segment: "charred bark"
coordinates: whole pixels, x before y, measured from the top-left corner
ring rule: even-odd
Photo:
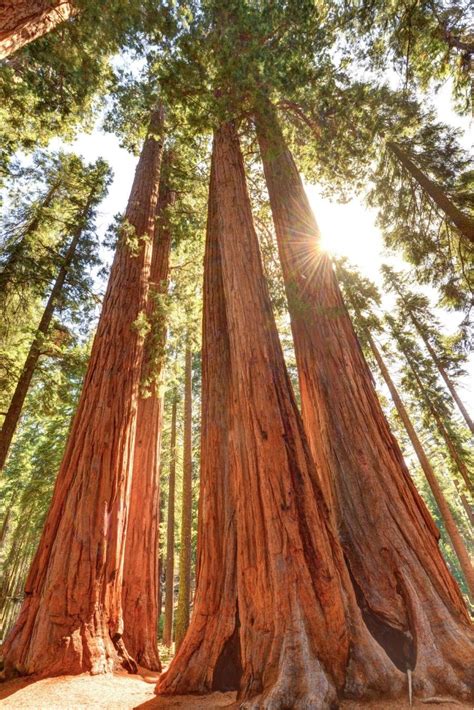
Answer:
[[[0,60],[7,57],[25,45],[51,31],[58,25],[76,14],[77,10],[69,0],[3,0],[0,4]]]
[[[214,689],[237,688],[244,708],[330,708],[346,683],[352,693],[369,695],[377,687],[402,686],[401,673],[364,627],[340,548],[326,522],[327,512],[285,365],[266,286],[257,238],[253,225],[240,148],[233,124],[225,124],[215,133],[211,175],[205,265],[202,487],[199,529],[199,564],[194,610],[188,632],[168,672],[159,680],[159,693],[205,692]]]
[[[121,593],[128,504],[129,499],[143,339],[137,324],[146,308],[152,243],[162,149],[158,137],[160,118],[157,111],[152,117],[149,132],[138,164],[126,214],[126,226],[120,236],[86,375],[79,403],[55,486],[53,497],[39,545],[27,579],[24,601],[17,622],[4,644],[6,673],[54,675],[86,672],[103,673],[120,666],[133,670],[137,667],[124,648]]]
[[[138,403],[137,422],[127,539],[126,543],[123,582],[124,643],[128,651],[139,665],[154,670],[161,670],[157,647],[158,607],[158,584],[159,466],[162,419],[162,400],[160,394],[160,384],[166,333],[166,322],[159,300],[167,291],[168,285],[171,236],[166,211],[172,199],[172,194],[166,183],[167,161],[166,155],[163,160],[150,274],[150,285],[147,308],[150,330],[145,340],[142,368],[142,390]]]
[[[469,697],[471,690],[467,659],[472,652],[470,622],[459,588],[450,574],[438,547],[439,534],[409,475],[401,453],[382,412],[370,375],[341,296],[331,263],[319,246],[319,232],[294,161],[285,143],[272,106],[266,105],[257,118],[257,128],[287,294],[300,384],[303,419],[323,489],[338,530],[365,619],[375,616],[378,623],[403,632],[411,648],[405,658],[406,667],[414,669],[414,689],[419,696],[446,692],[459,697]]]

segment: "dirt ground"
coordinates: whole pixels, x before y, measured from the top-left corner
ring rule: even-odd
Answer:
[[[36,710],[73,710],[92,709],[127,710],[138,709],[157,710],[161,708],[188,708],[192,710],[199,710],[228,707],[237,707],[234,693],[216,693],[206,696],[185,696],[169,698],[158,698],[154,693],[157,674],[147,673],[142,675],[119,674],[106,676],[65,676],[40,680],[28,679],[17,679],[0,684],[0,707],[5,709],[28,708]],[[408,703],[397,701],[377,701],[370,703],[357,703],[345,701],[341,704],[341,710],[402,710],[409,708]],[[415,702],[413,708],[449,710],[473,709],[472,705],[444,702],[433,704],[426,704]]]

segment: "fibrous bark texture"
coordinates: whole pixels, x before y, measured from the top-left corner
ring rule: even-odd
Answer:
[[[166,322],[159,300],[167,291],[168,283],[171,236],[166,211],[172,198],[164,177],[167,171],[165,155],[163,163],[152,257],[147,312],[150,324],[150,330],[145,339],[144,354],[142,365],[142,389],[138,404],[133,470],[123,581],[123,596],[124,640],[127,650],[139,665],[154,670],[161,670],[157,647],[158,609],[158,583],[159,467],[162,415],[162,402],[159,390],[166,333]]]
[[[175,637],[176,649],[178,651],[189,625],[191,586],[191,558],[192,548],[191,544],[192,528],[192,352],[189,344],[186,349],[185,360],[184,424],[183,480],[182,485],[182,509],[179,572],[179,587],[175,626]]]
[[[233,124],[225,124],[215,134],[212,160],[205,267],[203,363],[202,488],[200,507],[197,587],[191,623],[180,650],[158,685],[160,693],[206,692],[212,689],[237,688],[245,708],[330,708],[349,676],[354,693],[372,691],[374,678],[387,687],[402,676],[367,632],[355,600],[340,548],[326,522],[327,513],[285,365],[266,286],[257,239],[253,225],[240,148]]]
[[[51,31],[59,24],[73,16],[76,12],[73,2],[66,0],[0,0],[0,60],[5,58],[25,45]]]
[[[424,473],[434,497],[445,526],[448,535],[463,572],[471,597],[474,601],[474,570],[466,547],[434,471],[415,430],[390,374],[371,334],[367,332],[367,341],[379,367],[383,378],[390,392],[393,401],[411,442]]]
[[[177,397],[175,393],[172,405],[170,446],[170,459],[168,493],[167,520],[166,574],[165,585],[165,606],[163,636],[163,642],[167,647],[171,646],[173,638],[174,594],[174,568],[175,502],[176,468],[177,401]]]
[[[88,671],[95,674],[109,671],[118,666],[135,667],[124,646],[121,594],[128,503],[135,438],[136,413],[144,337],[136,325],[146,308],[153,232],[162,148],[158,138],[161,117],[157,111],[152,118],[149,135],[145,142],[138,165],[126,214],[127,225],[119,240],[78,408],[71,430],[40,543],[26,583],[25,598],[18,620],[4,645],[6,673],[73,674]],[[132,249],[129,241],[133,227]]]
[[[288,299],[300,385],[303,419],[325,494],[335,520],[361,608],[368,627],[401,669],[414,668],[414,693],[424,696],[445,693],[468,698],[472,689],[468,658],[472,653],[472,634],[469,619],[459,588],[450,574],[438,548],[438,532],[410,477],[399,448],[384,417],[370,375],[341,296],[330,260],[319,248],[319,232],[294,161],[286,146],[273,109],[268,105],[257,119],[257,128]]]

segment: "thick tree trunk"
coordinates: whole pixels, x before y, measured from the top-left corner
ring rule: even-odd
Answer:
[[[176,651],[178,651],[189,625],[191,586],[191,551],[192,513],[192,352],[189,345],[186,347],[185,362],[184,424],[184,444],[183,467],[181,536],[179,570],[179,587],[175,626],[175,637]]]
[[[393,142],[388,142],[388,147],[401,164],[418,183],[423,190],[428,194],[437,206],[457,228],[462,236],[472,243],[474,243],[474,220],[461,212],[436,183],[435,183],[419,169],[402,149],[399,145]]]
[[[65,255],[47,302],[32,344],[28,354],[12,398],[0,432],[0,471],[3,470],[14,434],[18,425],[25,400],[42,351],[43,342],[46,337],[70,267],[79,244],[83,229],[89,213],[91,204],[97,188],[93,187],[77,225],[73,232],[73,237]]]
[[[53,30],[56,26],[70,18],[77,12],[73,3],[68,0],[0,0],[0,60],[7,57],[25,45]]]
[[[151,328],[145,340],[142,368],[142,391],[138,403],[137,422],[127,539],[125,553],[122,597],[124,624],[124,640],[126,648],[139,665],[154,670],[161,670],[157,647],[158,599],[159,464],[162,420],[162,399],[160,393],[160,383],[167,324],[157,302],[157,297],[167,292],[171,241],[171,235],[165,212],[171,201],[171,194],[164,177],[167,168],[165,156],[163,161],[150,275],[150,288],[148,298],[147,313]]]
[[[447,533],[449,537],[465,578],[471,597],[474,601],[474,569],[467,550],[450,509],[439,484],[434,471],[413,426],[411,421],[380,353],[370,333],[366,332],[367,341],[376,360],[384,380],[390,392],[393,401],[406,430],[435,499]]]
[[[146,308],[152,243],[162,149],[157,134],[160,126],[159,115],[155,113],[139,160],[125,217],[127,225],[119,241],[80,399],[56,483],[52,501],[38,549],[26,583],[25,598],[18,620],[5,643],[5,665],[7,673],[54,675],[86,672],[103,673],[122,665],[132,669],[136,668],[124,646],[121,594],[127,515],[135,432],[137,403],[143,345],[143,337],[136,325]],[[130,226],[134,231],[132,243],[130,247]]]
[[[170,647],[173,640],[174,589],[174,569],[175,501],[176,465],[176,439],[177,417],[177,398],[175,394],[172,405],[171,428],[170,455],[170,465],[168,487],[167,532],[166,569],[165,592],[165,609],[163,633],[163,644]]]
[[[286,146],[272,106],[267,106],[257,120],[257,128],[286,287],[299,375],[303,418],[324,491],[338,526],[341,541],[365,619],[373,631],[385,629],[387,642],[394,628],[412,639],[409,651],[402,659],[402,666],[414,667],[414,689],[419,696],[446,693],[464,697],[472,693],[466,665],[471,649],[469,620],[461,594],[438,548],[438,532],[410,477],[399,448],[384,417],[370,375],[341,296],[331,263],[319,247],[319,232],[294,161]],[[381,641],[388,654],[391,649]]]
[[[401,682],[401,675],[363,626],[339,545],[326,524],[327,513],[285,365],[270,304],[246,187],[242,156],[233,124],[225,124],[215,133],[211,177],[207,234],[204,330],[202,492],[200,505],[198,578],[194,610],[188,632],[168,672],[160,680],[158,688],[161,693],[204,692],[214,689],[238,688],[245,708],[331,708],[345,683],[349,693],[368,693]]]

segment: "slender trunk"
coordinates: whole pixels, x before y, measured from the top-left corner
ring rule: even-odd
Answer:
[[[158,561],[159,491],[159,465],[162,423],[162,400],[160,394],[160,384],[167,325],[156,299],[167,291],[168,282],[171,235],[165,212],[173,197],[166,183],[167,159],[165,154],[163,161],[157,210],[157,216],[150,274],[150,287],[147,306],[147,314],[150,324],[150,330],[145,340],[142,368],[142,391],[138,402],[136,439],[135,444],[127,539],[125,553],[122,600],[124,621],[124,640],[127,650],[141,666],[154,670],[161,670],[157,646],[158,604]]]
[[[438,431],[445,442],[452,459],[456,465],[464,481],[469,492],[474,495],[474,487],[472,481],[470,472],[458,451],[438,411],[427,394],[424,386],[416,369],[411,360],[402,350],[402,351],[415,380],[420,395],[424,399],[431,414],[436,424]]]
[[[458,482],[454,476],[452,479],[458,495],[467,517],[472,527],[472,533],[474,536],[474,511],[473,507],[462,490]]]
[[[161,117],[155,112],[151,119],[150,129],[139,160],[125,217],[127,226],[121,233],[78,407],[69,436],[41,539],[27,579],[25,597],[19,617],[5,643],[5,666],[7,673],[55,675],[89,672],[95,674],[107,672],[119,666],[135,669],[136,665],[127,652],[122,639],[123,627],[121,594],[127,517],[134,448],[137,404],[144,339],[136,325],[146,308],[152,243],[162,149],[157,137]],[[138,249],[130,249],[130,230],[133,234],[132,246],[139,245]]]
[[[11,497],[4,517],[2,523],[0,530],[0,551],[2,550],[9,530],[10,520],[11,514],[16,501],[16,496],[15,491]]]
[[[447,533],[449,537],[465,578],[471,597],[474,601],[474,569],[464,542],[458,530],[456,523],[439,484],[434,471],[426,455],[396,388],[380,353],[368,330],[365,335],[382,374],[384,380],[389,390],[397,411],[403,423],[435,499]]]
[[[158,573],[157,606],[158,611],[157,626],[157,633],[158,633],[161,616],[163,608],[163,590],[165,583],[165,578],[164,573],[165,567],[163,551],[161,551],[159,555],[158,564]],[[164,498],[160,487],[159,504],[159,522],[164,518]],[[162,474],[160,469],[160,481]],[[163,407],[163,401],[161,406]]]
[[[68,0],[3,0],[0,5],[0,60],[7,57],[25,45],[53,30],[56,26],[74,16],[77,12],[73,3]]]
[[[76,228],[73,232],[73,237],[62,263],[47,302],[41,319],[14,392],[0,432],[0,472],[5,464],[13,437],[19,422],[26,397],[41,354],[44,341],[46,337],[70,267],[75,256],[96,190],[95,186],[91,192]]]
[[[409,311],[411,319],[416,329],[423,341],[429,353],[448,389],[452,397],[456,403],[466,422],[471,432],[474,434],[474,424],[464,404],[458,394],[454,385],[431,344],[426,334],[417,319],[411,311]]]
[[[192,352],[189,345],[186,347],[185,364],[184,422],[184,444],[183,467],[182,502],[181,541],[179,567],[179,588],[175,627],[175,635],[176,651],[178,651],[189,625],[191,588],[191,539],[192,517]]]
[[[418,183],[423,190],[429,195],[434,202],[444,213],[447,217],[457,228],[462,236],[474,244],[474,221],[469,217],[460,211],[436,183],[435,183],[417,167],[399,145],[393,142],[388,142],[388,147],[401,164]]]
[[[257,117],[257,129],[286,288],[299,376],[303,418],[322,487],[337,526],[356,592],[368,625],[374,634],[384,628],[385,642],[380,642],[392,659],[398,646],[400,668],[415,668],[414,689],[424,695],[439,691],[466,697],[470,692],[465,668],[470,651],[468,616],[462,596],[438,548],[439,534],[425,505],[414,486],[397,443],[383,414],[371,377],[342,298],[330,260],[319,248],[319,231],[294,161],[285,143],[273,107],[267,105]],[[386,643],[395,629],[402,632],[406,642],[392,645]],[[458,669],[449,678],[439,670],[447,666]]]
[[[44,211],[50,207],[61,185],[61,181],[57,178],[51,185],[42,200],[40,204],[36,206],[35,214],[21,235],[21,239],[17,242],[11,251],[9,258],[0,273],[0,289],[4,297],[18,265],[24,253],[38,229],[44,216]]]
[[[211,689],[237,688],[246,708],[331,708],[345,683],[348,694],[366,693],[368,688],[401,686],[401,675],[364,627],[340,548],[326,522],[327,513],[287,372],[274,320],[252,217],[238,138],[232,124],[225,124],[215,133],[211,173],[206,252],[203,379],[203,467],[198,578],[194,609],[188,632],[168,672],[159,681],[158,690],[163,693],[205,692]],[[204,400],[211,392],[216,399],[211,403]],[[209,350],[216,356],[216,361],[208,362]]]
[[[163,643],[170,648],[173,638],[174,585],[174,555],[175,499],[176,459],[176,431],[177,409],[177,398],[175,394],[172,405],[171,428],[170,457],[170,464],[168,490],[167,531],[166,570],[165,593],[165,612],[163,634]]]

